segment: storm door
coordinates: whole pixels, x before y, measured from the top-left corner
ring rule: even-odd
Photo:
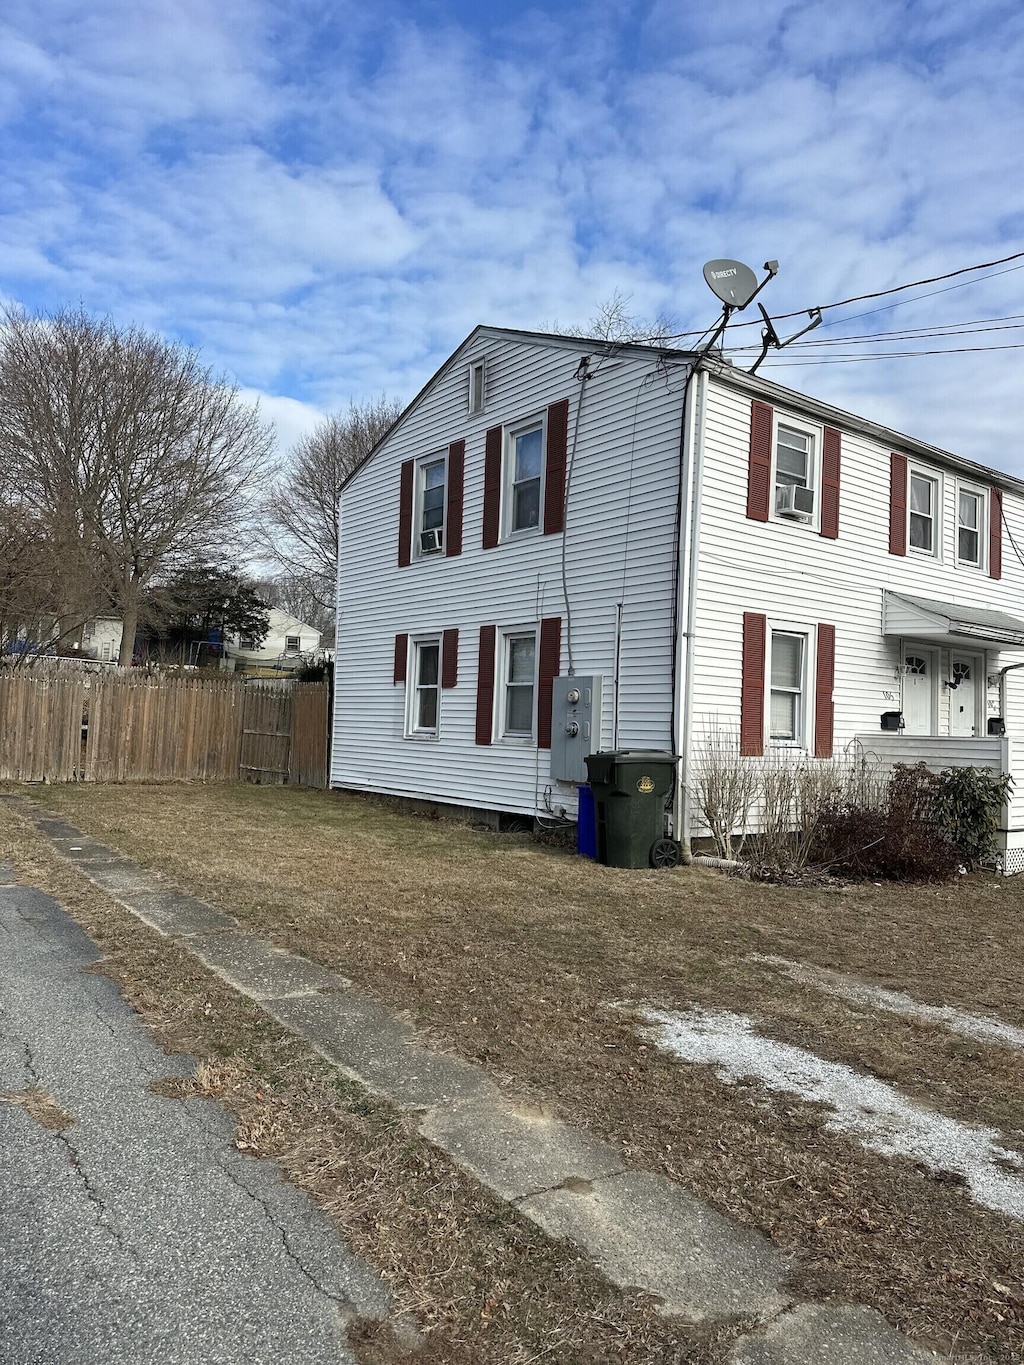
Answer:
[[[937,691],[937,651],[930,647],[907,644],[904,648],[903,685],[902,707],[904,722],[904,733],[910,735],[924,735],[936,733]]]
[[[972,736],[979,733],[979,711],[981,699],[984,664],[981,656],[952,652],[950,659],[950,671],[948,687],[949,709],[949,731],[952,736]]]

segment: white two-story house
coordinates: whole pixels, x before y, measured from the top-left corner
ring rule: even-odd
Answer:
[[[686,793],[695,747],[711,725],[735,730],[743,753],[827,758],[855,749],[876,761],[972,762],[1012,770],[1014,737],[1024,735],[1024,612],[1024,483],[707,357],[672,350],[480,327],[453,353],[345,486],[342,495],[332,785],[518,815],[576,810],[581,749],[659,749],[681,754],[673,824],[679,838],[696,830]]]

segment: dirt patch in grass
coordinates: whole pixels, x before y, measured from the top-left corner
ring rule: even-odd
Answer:
[[[105,957],[94,968],[112,977],[166,1049],[199,1057],[192,1075],[167,1075],[148,1087],[171,1102],[198,1095],[223,1103],[235,1119],[235,1146],[254,1157],[276,1159],[292,1182],[309,1192],[334,1221],[351,1249],[376,1267],[395,1298],[396,1315],[390,1322],[355,1322],[350,1331],[351,1347],[362,1365],[516,1365],[548,1359],[572,1365],[721,1365],[741,1323],[722,1335],[664,1320],[648,1297],[612,1289],[571,1244],[551,1241],[510,1207],[495,1199],[417,1135],[401,1115],[326,1064],[313,1050],[205,969],[180,947],[137,921],[0,807],[0,857],[12,861],[22,879],[53,894],[101,947]],[[23,1105],[50,1127],[63,1110],[35,1087],[3,1098]]]
[[[1024,1027],[1024,884],[977,876],[943,887],[785,887],[752,885],[700,869],[655,874],[602,868],[532,841],[403,816],[359,797],[264,788],[132,787],[52,789],[46,802],[86,830],[221,906],[268,939],[336,968],[367,992],[411,1014],[437,1045],[486,1065],[501,1083],[614,1141],[637,1167],[666,1173],[796,1255],[794,1285],[812,1297],[870,1303],[922,1341],[1015,1365],[1024,1355],[1024,1229],[1009,1218],[977,1208],[966,1191],[905,1160],[886,1159],[824,1130],[817,1106],[720,1081],[709,1066],[680,1064],[642,1040],[628,1005],[722,1008],[751,1015],[764,1033],[895,1084],[909,1096],[954,1117],[999,1128],[1007,1148],[1024,1144],[1021,1053],[962,1037],[934,1023],[871,1010],[787,979],[750,955],[763,954],[848,972],[933,1005],[949,1005]]]

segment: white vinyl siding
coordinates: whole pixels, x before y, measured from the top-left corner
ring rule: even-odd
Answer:
[[[1024,569],[1011,553],[1004,556],[1002,579],[993,581],[965,571],[949,556],[889,554],[890,444],[842,427],[842,533],[837,541],[814,535],[794,536],[776,521],[756,522],[746,518],[746,478],[737,471],[750,440],[750,395],[715,378],[709,384],[701,507],[701,559],[698,578],[694,691],[694,734],[699,736],[713,725],[736,732],[739,726],[743,612],[762,612],[774,629],[807,625],[807,701],[812,706],[816,621],[835,626],[834,754],[859,753],[856,736],[875,735],[884,743],[880,714],[902,709],[903,639],[882,636],[882,590],[990,608],[1024,619]],[[955,649],[948,641],[937,646],[934,731],[949,736],[956,693],[941,683],[951,676],[951,654],[974,647],[965,640]],[[936,468],[923,467],[925,473],[936,477],[943,494],[934,507],[936,543],[951,545],[956,542],[956,478]],[[1004,665],[1024,661],[1024,651],[989,651],[980,683],[982,718],[999,714],[998,670]],[[1024,736],[1024,672],[1008,673],[1007,731]],[[1024,544],[1024,501],[1007,489],[1004,493],[1004,512],[1014,538]],[[770,662],[766,656],[766,736],[769,729]],[[907,637],[907,652],[915,654],[913,637]],[[987,522],[983,519],[983,542],[987,543]]]
[[[484,331],[455,356],[343,492],[332,785],[514,812],[543,811],[547,787],[552,804],[576,812],[576,786],[551,781],[549,753],[531,741],[500,741],[501,635],[555,616],[563,621],[563,652],[570,628],[575,670],[605,679],[598,748],[612,746],[616,711],[615,666],[619,658],[617,746],[669,750],[672,744],[672,623],[675,599],[674,552],[684,371],[671,371],[668,384],[657,356],[622,353],[583,387],[575,378],[582,351],[573,342],[537,342]],[[576,460],[568,494],[566,537],[526,531],[485,550],[481,543],[486,430],[501,424],[508,435],[543,417],[549,405],[568,399],[570,431],[585,386]],[[398,570],[394,552],[401,462],[466,440],[463,553],[445,560],[435,556]],[[441,724],[429,765],[412,763],[405,735],[402,689],[393,687],[394,635],[432,633],[444,626],[460,629],[459,686],[441,693]],[[496,626],[494,744],[475,744],[478,636],[484,625]],[[467,373],[484,340],[487,346],[486,412],[467,415]],[[630,431],[635,414],[645,437],[632,454],[622,433]],[[569,610],[562,581],[563,539]]]

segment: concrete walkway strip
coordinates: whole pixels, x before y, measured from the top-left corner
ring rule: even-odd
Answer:
[[[570,1182],[582,1184],[623,1170],[622,1157],[610,1146],[551,1117],[511,1109],[506,1099],[497,1104],[482,1105],[471,1101],[448,1108],[434,1108],[426,1114],[420,1124],[420,1133],[507,1202],[520,1200]]]
[[[780,1289],[790,1265],[761,1235],[742,1229],[666,1178],[648,1172],[624,1171],[593,1183],[590,1188],[557,1189],[522,1200],[517,1206],[552,1237],[568,1237],[585,1247],[600,1269],[616,1284],[639,1286],[661,1299],[663,1312],[697,1322],[735,1318],[770,1318],[791,1302]]]
[[[317,963],[292,954],[245,934],[220,932],[189,936],[188,947],[212,970],[238,991],[259,1002],[348,989],[351,983]]]
[[[793,1305],[783,1288],[790,1264],[761,1235],[739,1226],[661,1175],[624,1169],[616,1149],[530,1105],[515,1105],[480,1068],[423,1047],[406,1018],[356,992],[346,978],[259,940],[213,907],[205,907],[214,921],[203,923],[202,902],[175,894],[138,868],[20,798],[10,800],[70,858],[71,842],[85,854],[77,860],[86,874],[157,931],[173,936],[230,985],[249,997],[338,1068],[416,1118],[421,1135],[549,1235],[573,1240],[617,1287],[656,1295],[664,1312],[694,1322],[759,1322],[761,1328],[738,1341],[731,1361],[736,1365],[923,1365],[939,1358],[915,1348],[877,1314],[851,1319],[845,1311]]]
[[[730,1356],[730,1365],[802,1365],[810,1359],[822,1365],[920,1365],[923,1360],[936,1360],[934,1355],[924,1354],[907,1340],[896,1335],[877,1311],[863,1307],[826,1307],[804,1304],[779,1317],[761,1336],[741,1338]]]

